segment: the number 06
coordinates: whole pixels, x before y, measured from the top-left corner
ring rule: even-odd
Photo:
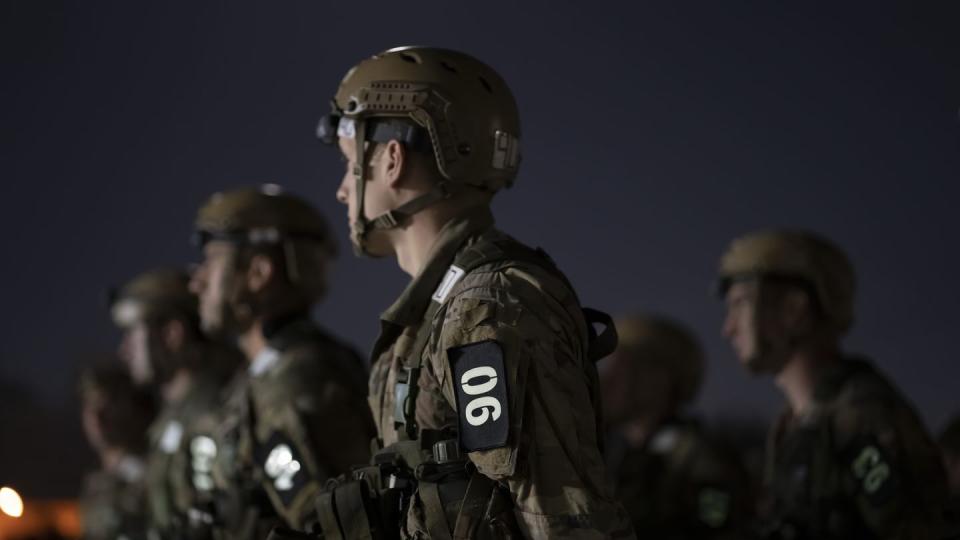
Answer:
[[[488,366],[479,366],[466,371],[461,378],[461,387],[464,393],[472,396],[487,393],[497,386],[498,379],[496,370]],[[497,398],[492,396],[483,396],[472,400],[466,405],[465,418],[471,426],[479,426],[487,422],[490,417],[495,421],[501,416],[502,408],[501,404]],[[476,384],[472,384],[473,379],[487,376],[487,380]]]

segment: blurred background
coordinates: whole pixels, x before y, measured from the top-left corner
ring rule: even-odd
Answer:
[[[358,260],[350,254],[345,210],[333,197],[343,169],[338,156],[314,139],[314,128],[345,71],[360,59],[394,45],[417,44],[463,49],[493,65],[512,86],[522,111],[524,161],[517,184],[494,203],[499,226],[522,240],[545,248],[572,279],[584,303],[617,314],[651,310],[684,321],[698,333],[709,354],[709,375],[696,411],[712,422],[754,433],[779,411],[783,401],[768,380],[754,380],[741,370],[718,333],[723,309],[710,291],[718,256],[732,237],[758,227],[789,225],[821,231],[847,249],[859,272],[858,322],[846,345],[869,356],[899,383],[934,432],[960,407],[957,326],[960,225],[957,209],[960,175],[960,4],[953,2],[894,3],[640,2],[415,2],[393,3],[291,0],[272,2],[177,1],[157,2],[9,0],[0,4],[0,51],[2,55],[0,175],[3,314],[0,332],[0,485],[14,485],[29,502],[73,498],[93,457],[80,436],[75,386],[78,367],[114,349],[118,338],[106,312],[105,290],[151,267],[189,264],[199,256],[189,240],[194,212],[211,193],[227,187],[275,182],[319,205],[340,234],[342,248],[331,295],[315,314],[324,325],[367,352],[377,332],[377,317],[408,281],[393,261]]]

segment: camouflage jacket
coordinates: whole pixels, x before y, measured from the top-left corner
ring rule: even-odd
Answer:
[[[664,423],[649,439],[644,447],[634,448],[616,432],[607,438],[606,453],[617,496],[631,516],[638,538],[679,539],[704,539],[737,538],[738,532],[746,526],[753,506],[751,482],[747,471],[732,453],[710,441],[696,422],[675,420]]]
[[[598,383],[595,365],[587,358],[588,330],[577,298],[565,279],[542,253],[522,260],[506,258],[465,271],[451,263],[468,250],[496,244],[512,250],[530,250],[495,229],[488,209],[448,222],[434,246],[427,264],[394,304],[382,315],[381,334],[374,348],[369,400],[383,445],[390,445],[405,438],[405,428],[398,428],[398,406],[404,407],[396,392],[406,366],[416,362],[423,367],[417,379],[415,418],[420,437],[427,431],[454,433],[476,470],[508,494],[515,523],[525,537],[582,538],[633,537],[629,521],[607,485],[598,432]],[[426,515],[422,483],[407,510],[402,536],[427,539],[433,516]],[[431,325],[421,358],[412,363],[410,342],[423,325]],[[447,517],[448,527],[454,527],[455,512]],[[442,306],[438,309],[428,309],[432,301]],[[456,501],[443,507],[458,507]]]
[[[190,509],[198,503],[198,492],[207,492],[213,488],[209,467],[205,468],[201,462],[195,471],[192,462],[190,445],[202,445],[204,441],[196,439],[204,434],[198,431],[197,423],[207,416],[214,414],[221,408],[223,400],[222,392],[228,374],[206,368],[192,375],[189,388],[181,399],[167,403],[149,430],[150,449],[147,460],[146,483],[150,513],[150,526],[163,538],[183,538],[188,536],[188,516]],[[239,356],[239,352],[211,345],[203,357],[212,364],[239,365],[239,359],[229,362],[221,358],[227,356]],[[203,448],[197,448],[197,453],[202,453]]]
[[[79,501],[79,510],[83,540],[147,540],[147,511],[143,480],[145,466],[139,458],[128,456],[122,460],[113,471],[102,470],[87,475]]]
[[[811,413],[800,418],[787,409],[772,429],[769,441],[766,479],[771,498],[770,528],[781,536],[795,535],[801,538],[863,538],[916,540],[940,538],[947,493],[944,473],[937,449],[917,415],[892,384],[870,364],[864,360],[844,359],[824,369],[815,384],[814,403]]]
[[[268,347],[250,363],[248,371],[240,375],[229,385],[226,404],[219,415],[208,418],[204,427],[208,435],[198,443],[192,460],[194,465],[208,465],[215,487],[210,507],[217,537],[233,539],[246,538],[263,539],[274,524],[303,529],[314,513],[310,502],[324,479],[348,472],[350,465],[368,460],[374,429],[365,400],[365,381],[367,377],[363,361],[353,350],[326,334],[304,316],[280,322],[267,332]]]

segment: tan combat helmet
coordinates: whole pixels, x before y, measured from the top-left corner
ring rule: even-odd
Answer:
[[[851,262],[843,251],[829,240],[812,232],[793,230],[770,230],[748,234],[734,240],[721,258],[719,273],[720,292],[724,293],[732,281],[765,277],[781,278],[800,281],[809,287],[830,326],[841,335],[847,332],[853,324],[856,278]]]
[[[424,47],[400,47],[383,52],[361,62],[349,70],[341,82],[332,104],[333,112],[322,119],[317,132],[322,141],[332,145],[341,137],[354,140],[357,166],[353,172],[356,183],[358,217],[352,229],[354,244],[362,250],[368,230],[393,228],[409,216],[442,199],[461,186],[468,185],[494,192],[513,183],[520,163],[520,121],[515,99],[503,79],[491,68],[473,57],[457,51]],[[364,142],[386,142],[396,140],[412,147],[432,151],[442,180],[433,190],[393,210],[369,220],[364,217]]]
[[[670,374],[675,386],[675,401],[678,406],[687,405],[695,399],[702,384],[705,368],[704,354],[698,341],[690,331],[680,324],[662,317],[638,315],[616,320],[616,327],[619,338],[618,356],[627,361],[634,362],[647,362],[663,366]]]
[[[216,193],[199,209],[195,222],[195,239],[200,246],[210,241],[226,241],[237,245],[256,246],[276,246],[281,250],[289,280],[312,298],[318,298],[326,288],[326,262],[336,256],[336,245],[331,235],[327,221],[315,208],[302,198],[283,191],[279,186],[270,184],[257,188],[242,188]]]
[[[157,269],[140,274],[118,290],[111,294],[111,315],[116,325],[124,329],[140,322],[151,322],[175,317],[196,323],[197,318],[198,300],[189,290],[189,276],[184,270],[170,269]]]

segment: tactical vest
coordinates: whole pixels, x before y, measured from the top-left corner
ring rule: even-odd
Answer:
[[[398,539],[405,512],[413,495],[420,496],[431,538],[439,540],[523,537],[514,517],[510,495],[506,489],[476,470],[461,450],[455,433],[421,430],[416,423],[416,401],[425,350],[431,336],[442,324],[451,295],[434,296],[418,326],[405,328],[395,342],[392,354],[402,360],[402,370],[396,382],[394,419],[401,441],[376,450],[371,466],[356,469],[349,478],[330,483],[317,500],[318,523],[325,539]],[[565,282],[572,293],[572,288],[547,255],[540,249],[531,249],[506,237],[479,242],[460,251],[452,263],[465,276],[477,268],[500,262],[518,263],[542,268]],[[610,317],[595,310],[584,309],[590,340],[587,357],[596,360],[612,352],[616,345],[616,334]],[[607,329],[598,336],[592,323],[603,324]],[[600,396],[592,396],[596,405]],[[275,531],[275,536],[283,536],[283,532]]]

